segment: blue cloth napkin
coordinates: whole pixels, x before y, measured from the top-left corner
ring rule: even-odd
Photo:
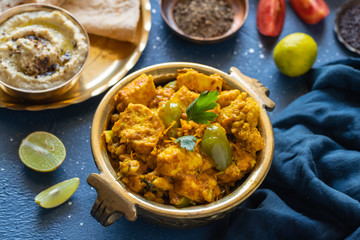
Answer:
[[[225,239],[232,239],[360,239],[360,68],[360,59],[348,59],[326,65],[311,71],[305,78],[313,80],[312,90],[293,102],[281,113],[273,124],[275,139],[275,152],[272,166],[266,179],[259,189],[230,216]]]

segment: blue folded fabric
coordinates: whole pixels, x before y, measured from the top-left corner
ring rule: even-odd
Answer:
[[[360,59],[348,59],[326,65],[311,71],[306,77],[313,80],[313,86],[311,91],[296,100],[280,113],[273,125],[275,138],[275,151],[272,167],[266,179],[259,189],[234,212],[230,217],[225,239],[347,239],[360,239],[360,68]]]

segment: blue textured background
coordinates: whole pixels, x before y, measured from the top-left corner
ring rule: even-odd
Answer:
[[[218,222],[216,230],[213,224],[203,227],[186,230],[174,230],[152,225],[139,219],[135,222],[129,222],[124,217],[105,229],[90,216],[90,210],[96,198],[96,191],[85,182],[90,173],[97,172],[90,149],[90,126],[96,108],[104,94],[78,104],[69,106],[61,109],[32,112],[0,109],[0,239],[155,239],[219,239],[221,235],[220,226],[225,226],[227,219]],[[161,17],[158,0],[150,0],[152,8],[152,26],[147,47],[136,65],[131,72],[153,64],[174,61],[184,61],[195,62],[212,66],[227,72],[231,66],[238,67],[244,74],[260,80],[270,91],[272,100],[277,104],[275,110],[269,114],[273,121],[280,111],[295,99],[309,91],[310,87],[306,75],[298,78],[287,78],[278,72],[272,59],[272,50],[279,38],[264,38],[257,33],[255,20],[257,1],[250,1],[250,11],[245,24],[235,36],[228,40],[219,44],[203,45],[187,42],[172,34],[167,28]],[[67,150],[67,158],[57,171],[49,173],[40,173],[30,170],[21,163],[17,151],[22,139],[32,132],[41,130],[52,132],[62,140]],[[324,21],[316,25],[307,25],[298,19],[288,3],[285,24],[280,38],[294,32],[304,32],[312,35],[318,44],[318,56],[314,67],[336,60],[355,55],[346,50],[336,39],[333,29],[334,18],[336,10],[343,1],[327,0],[332,12]],[[61,206],[50,210],[40,208],[33,200],[37,193],[56,183],[76,176],[80,178],[80,187],[69,201]]]

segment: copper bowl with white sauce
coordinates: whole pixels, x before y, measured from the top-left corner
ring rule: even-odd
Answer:
[[[64,9],[55,6],[43,4],[25,4],[9,9],[0,15],[0,86],[3,91],[12,96],[28,101],[48,101],[57,97],[63,94],[72,88],[78,80],[88,58],[90,45],[88,34],[84,28],[74,16]]]
[[[109,90],[100,103],[95,113],[91,129],[91,146],[94,159],[99,172],[90,174],[87,179],[88,183],[96,189],[98,195],[90,214],[104,226],[110,225],[124,214],[129,221],[135,221],[138,216],[153,223],[168,227],[183,228],[200,226],[222,218],[235,209],[257,189],[266,177],[271,165],[274,149],[274,138],[272,125],[267,113],[276,106],[268,97],[269,91],[257,80],[246,76],[233,66],[228,74],[213,67],[194,63],[178,62],[171,62],[150,66],[139,70],[127,76]],[[143,73],[153,76],[155,85],[165,84],[176,79],[178,69],[191,68],[199,72],[209,75],[215,73],[224,79],[224,89],[238,89],[245,92],[259,104],[260,108],[259,130],[264,141],[264,148],[257,155],[256,164],[252,171],[241,181],[233,192],[225,197],[208,204],[179,208],[170,205],[153,202],[136,193],[132,192],[118,177],[116,170],[112,166],[111,159],[107,151],[105,140],[101,135],[108,127],[111,116],[115,109],[116,105],[114,97],[119,91]]]

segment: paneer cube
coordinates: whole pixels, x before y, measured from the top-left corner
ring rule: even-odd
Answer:
[[[115,123],[112,129],[113,133],[120,138],[120,143],[128,143],[135,152],[141,154],[150,154],[153,149],[156,145],[165,127],[162,121],[156,113],[145,106],[140,104],[134,104],[130,103],[126,109],[122,112],[120,114],[119,120]]]
[[[175,145],[167,148],[158,155],[157,162],[157,166],[155,170],[156,173],[161,175],[168,176],[175,176],[183,172],[190,171],[195,171],[202,166],[203,162],[201,155],[198,153],[188,151]]]
[[[179,195],[186,197],[198,203],[213,202],[220,194],[220,189],[217,183],[215,174],[186,174],[188,175],[181,176],[181,178],[176,179],[175,184],[175,192]]]
[[[116,105],[116,109],[120,112],[124,110],[128,105],[129,103],[140,104],[147,106],[150,102],[156,95],[156,91],[152,76],[150,75],[142,74],[133,81],[127,85],[122,89],[121,89],[115,97]]]
[[[185,112],[186,108],[200,95],[189,90],[186,86],[182,86],[173,96],[170,100],[172,102],[178,103],[182,108],[183,112]]]
[[[183,69],[178,71],[177,83],[179,88],[183,86],[185,86],[189,89],[200,93],[206,91],[221,91],[222,89],[223,80],[218,74],[214,74],[209,76],[202,73],[200,73],[192,69]]]
[[[224,91],[223,90],[219,96],[219,100],[218,98],[217,102],[221,107],[222,108],[227,106],[231,104],[231,102],[235,100],[240,94],[240,91],[237,89],[233,89],[235,90]]]

